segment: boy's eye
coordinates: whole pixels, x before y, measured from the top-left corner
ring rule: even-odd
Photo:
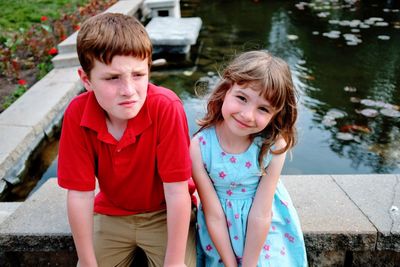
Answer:
[[[106,80],[115,80],[119,78],[118,76],[109,76],[111,77],[107,77]]]
[[[135,77],[141,77],[145,75],[142,73],[132,73],[132,76]]]

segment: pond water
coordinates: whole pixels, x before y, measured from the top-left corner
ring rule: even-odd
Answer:
[[[153,80],[168,87],[181,90],[180,95],[184,99],[191,131],[196,129],[195,118],[201,117],[205,102],[194,95],[194,82],[210,77],[212,82],[215,74],[223,68],[223,63],[230,59],[235,53],[253,49],[265,49],[287,61],[291,67],[296,86],[300,94],[298,127],[299,141],[292,154],[292,160],[288,159],[283,170],[284,174],[343,174],[366,173],[399,173],[400,169],[400,86],[400,21],[399,2],[391,5],[390,1],[353,1],[312,1],[307,4],[294,1],[222,1],[204,0],[200,1],[181,1],[183,16],[200,16],[204,22],[200,37],[201,47],[194,72],[169,73],[165,75],[153,75]]]
[[[197,16],[202,18],[203,25],[199,38],[199,43],[192,53],[194,65],[164,70],[154,70],[151,79],[154,83],[174,89],[183,100],[187,113],[191,134],[197,129],[196,118],[200,118],[204,111],[205,101],[202,97],[196,96],[195,91],[205,94],[208,88],[218,80],[218,72],[223,69],[223,64],[240,52],[255,49],[265,49],[287,61],[291,67],[295,84],[299,92],[299,118],[297,123],[299,139],[298,144],[293,150],[291,160],[289,156],[283,170],[283,174],[345,174],[400,173],[400,14],[398,1],[321,1],[299,2],[295,1],[227,0],[181,0],[182,16]],[[56,175],[56,159],[38,183]]]

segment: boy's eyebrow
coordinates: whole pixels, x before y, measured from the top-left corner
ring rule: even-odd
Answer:
[[[104,71],[105,72],[101,74],[103,75],[119,75],[122,73],[119,71],[108,70]],[[144,68],[140,68],[142,69],[134,69],[130,72],[135,73],[144,73],[148,71]]]

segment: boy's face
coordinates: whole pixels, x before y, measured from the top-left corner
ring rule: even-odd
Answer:
[[[90,79],[81,68],[78,72],[87,91],[93,91],[99,104],[106,112],[111,123],[124,123],[138,114],[144,103],[147,95],[147,89],[149,78],[148,58],[144,60],[131,56],[114,56],[112,60],[111,64],[107,65],[99,61],[95,60],[94,66],[90,73]]]

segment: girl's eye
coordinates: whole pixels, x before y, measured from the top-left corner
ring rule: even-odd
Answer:
[[[268,109],[264,107],[260,107],[259,110],[266,113],[269,113],[269,110]]]
[[[244,102],[247,102],[247,99],[244,97],[239,95],[235,97],[239,98],[238,99]]]

